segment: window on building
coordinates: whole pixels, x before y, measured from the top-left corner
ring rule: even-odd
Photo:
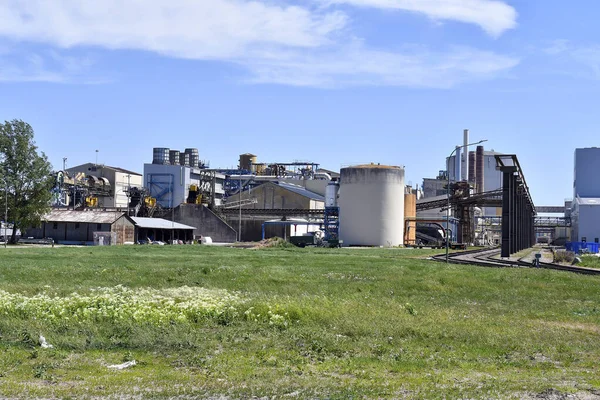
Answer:
[[[53,229],[58,229],[58,223],[54,222],[53,225]]]
[[[98,223],[97,225],[97,229],[99,232],[102,228],[102,224]]]
[[[75,229],[79,229],[80,227],[80,223],[75,223]]]

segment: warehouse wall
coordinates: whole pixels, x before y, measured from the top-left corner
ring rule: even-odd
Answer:
[[[176,222],[195,227],[194,233],[194,237],[206,236],[211,237],[214,242],[231,243],[236,241],[237,235],[237,231],[214,213],[207,207],[203,205],[187,204],[180,204],[174,211],[174,218]],[[164,217],[170,220],[170,214]]]
[[[241,196],[242,200],[251,199],[257,199],[257,203],[249,206],[244,206],[244,208],[269,209],[280,209],[284,208],[291,209],[311,209],[311,199],[305,196],[293,192],[273,183],[267,182],[248,192],[248,191],[243,192]],[[240,197],[239,195],[234,195],[229,200],[233,202],[238,201]]]
[[[121,245],[127,242],[135,242],[135,227],[132,221],[123,216],[116,221],[112,225],[111,231],[117,233],[117,243],[115,244]]]

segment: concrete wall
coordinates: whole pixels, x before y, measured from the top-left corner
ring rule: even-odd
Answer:
[[[428,178],[424,178],[422,187],[423,191],[423,198],[429,198],[447,194],[445,187],[447,184],[447,180],[443,179],[441,180]]]
[[[237,231],[214,213],[210,209],[203,205],[187,204],[180,204],[174,211],[174,218],[176,222],[195,227],[194,234],[195,237],[206,236],[211,237],[214,242],[218,242],[231,243],[236,241],[237,237]],[[167,215],[164,219],[169,219],[171,215]]]
[[[573,198],[580,197],[600,198],[600,181],[598,177],[600,170],[600,148],[583,148],[575,150],[574,175],[574,193]]]

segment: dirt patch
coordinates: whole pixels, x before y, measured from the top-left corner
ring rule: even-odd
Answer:
[[[518,397],[519,399],[530,400],[537,400],[541,399],[548,400],[600,400],[600,394],[595,391],[589,392],[582,391],[575,393],[566,393],[552,388],[536,394],[528,393],[519,394]]]

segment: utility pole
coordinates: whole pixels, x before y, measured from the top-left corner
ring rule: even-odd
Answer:
[[[8,198],[8,184],[5,176],[5,211],[4,232],[4,246],[6,249],[8,240],[7,238],[7,234],[8,214],[8,204],[7,200]],[[14,230],[14,225],[13,228]]]
[[[130,216],[130,192],[131,188],[130,183],[130,179],[131,175],[129,174],[127,174],[128,182],[128,187],[126,192],[127,194],[127,215]]]
[[[170,177],[171,183],[170,187],[171,193],[171,208],[172,214],[171,212],[172,222],[171,243],[172,246],[174,243],[174,188],[174,184],[173,175],[172,173]]]
[[[242,181],[240,176],[239,185],[239,225],[238,229],[239,241],[240,243],[242,240]]]
[[[99,150],[97,148],[95,151],[96,155],[95,164],[97,167],[98,163],[98,154]]]

